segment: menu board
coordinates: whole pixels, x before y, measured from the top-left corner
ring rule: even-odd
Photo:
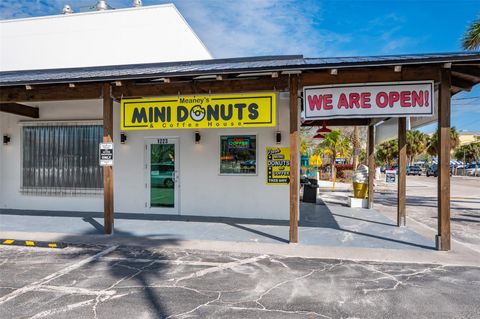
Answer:
[[[287,147],[266,147],[266,156],[267,176],[266,181],[267,185],[285,185],[289,184],[290,180],[290,149]]]

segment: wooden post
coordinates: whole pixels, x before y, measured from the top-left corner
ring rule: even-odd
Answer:
[[[114,208],[113,172],[113,166],[103,166],[104,188],[104,228],[105,234],[112,234],[113,228],[114,216],[113,218]],[[103,142],[108,143],[113,142],[113,100],[111,96],[111,85],[108,83],[104,83],[102,91],[103,95],[103,125],[104,129]]]
[[[451,83],[451,74],[450,69],[441,69],[441,81],[439,89],[438,114],[438,202],[438,233],[436,239],[436,245],[438,250],[447,251],[451,249],[450,216],[450,137],[451,97],[450,89]]]
[[[398,118],[398,183],[398,187],[397,210],[397,226],[406,226],[406,166],[407,162],[406,145],[406,118]]]
[[[368,168],[369,172],[368,179],[368,208],[373,208],[374,194],[374,188],[375,168],[375,157],[374,153],[375,145],[375,137],[374,133],[375,133],[374,129],[375,129],[374,125],[369,125],[368,130],[368,149],[367,153],[368,159]]]
[[[290,222],[289,243],[298,243],[298,227],[299,205],[299,117],[298,94],[298,75],[291,75],[289,82],[290,104],[290,185]]]

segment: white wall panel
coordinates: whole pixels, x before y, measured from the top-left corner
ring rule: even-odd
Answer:
[[[230,129],[201,129],[201,144],[194,143],[194,130],[175,130],[133,131],[127,132],[127,143],[122,145],[119,141],[120,137],[119,123],[120,107],[118,103],[114,103],[114,126],[115,160],[114,166],[115,212],[144,213],[150,212],[144,207],[149,193],[145,186],[145,159],[144,142],[146,137],[179,136],[180,150],[180,211],[182,215],[222,216],[233,217],[289,219],[289,185],[266,185],[266,171],[265,150],[266,146],[275,146],[275,132],[279,129],[282,133],[282,146],[289,146],[289,116],[288,99],[277,99],[278,116],[279,126],[270,128]],[[21,153],[21,128],[17,123],[28,118],[0,113],[0,131],[7,132],[13,136],[11,145],[0,147],[0,188],[2,192],[0,199],[0,207],[5,208],[80,211],[103,211],[103,196],[64,196],[66,197],[24,195],[20,193]],[[219,175],[220,149],[220,136],[231,134],[257,134],[257,176],[229,176]],[[63,120],[100,119],[102,115],[102,100],[97,100],[85,101],[49,102],[30,104],[40,108],[40,120]]]
[[[65,68],[114,65],[210,59],[211,55],[172,3],[164,5],[101,11],[0,21],[0,71]]]

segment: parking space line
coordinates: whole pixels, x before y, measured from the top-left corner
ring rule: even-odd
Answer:
[[[90,295],[95,296],[100,296],[98,295],[107,296],[111,296],[115,295],[116,291],[114,290],[98,290],[82,288],[78,287],[62,286],[57,286],[43,285],[33,290],[35,291],[46,292],[58,292],[66,294]]]
[[[177,282],[188,279],[201,277],[205,275],[219,271],[230,269],[235,267],[238,266],[246,264],[253,263],[266,258],[269,256],[267,255],[261,255],[255,257],[239,260],[234,262],[226,263],[223,264],[218,266],[205,269],[195,272],[191,274],[174,280]]]
[[[201,266],[205,266],[212,267],[221,265],[226,263],[218,262],[211,262],[197,261],[179,260],[157,259],[159,260],[154,259],[134,258],[112,257],[101,257],[100,260],[113,261],[125,261],[129,262],[148,263],[155,262],[153,263],[167,264],[182,265]]]
[[[50,317],[53,315],[70,311],[74,309],[86,306],[94,303],[95,299],[92,299],[88,300],[73,304],[71,304],[55,309],[50,309],[39,313],[29,318],[32,319]]]
[[[26,293],[30,291],[35,290],[39,288],[43,285],[70,272],[79,268],[115,250],[119,246],[112,246],[94,255],[84,259],[58,271],[51,274],[37,281],[27,285],[12,292],[0,298],[0,305],[10,300]]]

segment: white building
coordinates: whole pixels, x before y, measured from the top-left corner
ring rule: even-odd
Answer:
[[[0,135],[4,141],[0,146],[0,211],[18,209],[103,212],[105,233],[112,233],[114,212],[236,217],[290,220],[290,242],[298,242],[299,196],[299,126],[369,126],[369,170],[374,171],[375,125],[379,139],[398,133],[399,147],[399,198],[406,198],[406,134],[408,117],[412,128],[437,119],[440,130],[438,187],[448,195],[450,154],[446,143],[441,143],[450,130],[450,96],[480,83],[480,53],[468,53],[336,58],[304,58],[300,56],[286,56],[214,59],[172,5],[75,14],[0,22],[1,61],[0,80]],[[439,197],[437,249],[450,250],[450,196]],[[405,223],[406,200],[398,201],[397,224]],[[368,203],[372,207],[374,194],[373,173],[369,176]],[[112,168],[110,161],[112,142],[114,151]]]
[[[120,103],[114,102],[114,123],[115,160],[114,167],[114,212],[148,213],[288,219],[289,205],[288,185],[274,186],[266,184],[265,152],[267,146],[287,146],[288,138],[277,145],[275,131],[288,132],[288,95],[286,99],[277,99],[277,123],[270,127],[211,129],[154,130],[126,131],[126,144],[120,144]],[[0,71],[53,70],[212,59],[211,55],[175,7],[170,4],[165,5],[0,21],[1,50]],[[67,134],[89,134],[89,138],[101,138],[102,111],[102,99],[83,100],[47,102],[22,103],[39,109],[39,119],[0,112],[0,135],[12,139],[7,145],[0,145],[0,208],[103,212],[102,177],[96,154],[98,148],[92,148],[98,141],[79,146],[83,138]],[[250,141],[249,158],[235,159],[237,167],[230,172],[220,172],[221,143],[225,143],[226,136],[244,138]],[[168,138],[168,142],[175,145],[174,161],[166,163],[151,163],[150,148],[162,138]],[[84,163],[67,163],[82,160],[76,147],[87,147],[91,159]],[[169,203],[155,203],[155,197],[167,196]],[[196,130],[201,135],[201,143],[195,144],[194,137]],[[156,190],[154,183],[165,183]],[[72,130],[68,133],[62,131],[68,126]],[[82,84],[72,80],[77,88]],[[70,141],[58,140],[70,136]],[[76,89],[66,86],[65,90]],[[89,130],[96,125],[97,130]]]

